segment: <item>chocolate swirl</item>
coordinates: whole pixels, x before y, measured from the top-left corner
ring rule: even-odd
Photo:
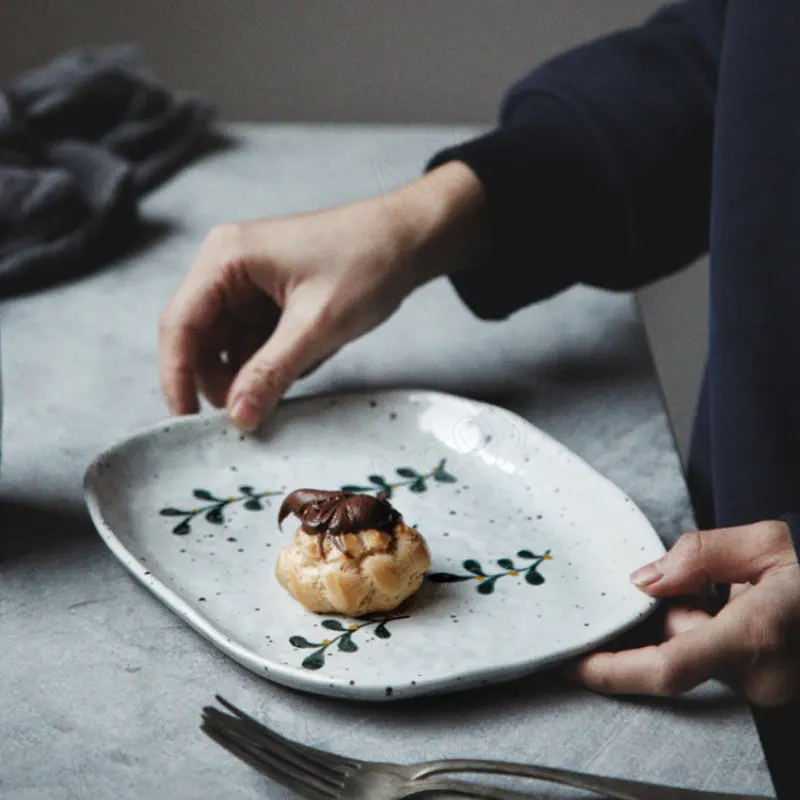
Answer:
[[[305,533],[319,536],[320,553],[323,554],[322,545],[325,536],[331,536],[336,547],[342,552],[348,554],[340,537],[346,533],[355,533],[369,529],[376,529],[390,534],[402,517],[385,498],[343,491],[331,491],[307,489],[299,489],[289,494],[284,500],[279,510],[278,521],[280,526],[287,516],[293,514],[298,517]]]

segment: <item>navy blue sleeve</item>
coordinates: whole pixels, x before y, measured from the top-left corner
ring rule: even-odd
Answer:
[[[665,7],[644,25],[599,39],[547,62],[511,88],[502,102],[499,125],[490,133],[435,155],[427,169],[455,159],[467,163],[481,181],[487,198],[492,249],[484,267],[451,276],[462,299],[481,317],[496,319],[578,282],[614,290],[631,290],[688,265],[708,248],[714,106],[725,11],[725,0],[690,0]]]

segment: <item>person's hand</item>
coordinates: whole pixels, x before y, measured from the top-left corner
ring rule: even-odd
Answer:
[[[418,285],[451,269],[464,268],[479,255],[483,192],[473,173],[462,163],[450,163],[387,195],[315,213],[220,226],[209,234],[196,260],[160,319],[160,372],[163,391],[174,414],[195,413],[198,409],[198,391],[217,407],[226,406],[234,423],[245,429],[255,429],[284,392],[300,377],[313,369],[348,342],[383,322]]]
[[[713,617],[698,609],[675,607],[667,611],[664,643],[611,653],[597,653],[584,658],[570,669],[572,676],[597,692],[613,694],[679,695],[713,678],[729,684],[755,706],[778,706],[800,697],[800,569],[787,524],[773,520],[746,526],[685,534],[663,558],[633,573],[632,580],[643,591],[655,597],[690,596],[711,582],[733,584],[729,602]]]

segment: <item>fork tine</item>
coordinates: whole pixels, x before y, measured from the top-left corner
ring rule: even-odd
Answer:
[[[243,721],[247,723],[263,736],[273,739],[294,750],[303,752],[318,761],[340,772],[343,768],[355,769],[361,766],[362,762],[325,751],[288,739],[247,714],[220,696],[216,695],[217,701]]]
[[[213,729],[258,760],[289,775],[294,778],[312,786],[318,790],[337,797],[343,785],[342,776],[333,776],[329,774],[314,772],[297,765],[282,754],[264,748],[259,742],[254,741],[252,732],[243,731],[225,723],[221,726],[216,727],[214,721],[205,716],[203,725],[207,728]]]
[[[261,774],[294,791],[299,792],[311,800],[338,800],[341,794],[333,787],[320,787],[313,778],[299,776],[286,765],[267,757],[260,753],[256,755],[252,753],[242,744],[237,742],[224,732],[213,729],[203,723],[201,730],[223,748]]]
[[[242,720],[227,715],[212,707],[207,707],[204,711],[204,720],[211,726],[226,732],[234,732],[255,748],[281,761],[287,761],[298,769],[338,790],[344,785],[345,773],[292,748],[283,742],[266,736]]]

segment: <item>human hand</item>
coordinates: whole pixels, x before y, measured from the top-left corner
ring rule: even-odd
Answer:
[[[580,660],[569,672],[591,690],[612,694],[678,695],[714,678],[729,684],[755,706],[777,706],[791,702],[800,696],[800,567],[786,523],[769,521],[740,527],[685,534],[663,558],[635,572],[631,578],[641,590],[655,597],[689,596],[712,582],[733,583],[730,601],[713,617],[697,608],[675,607],[667,611],[663,643],[636,649],[596,653]]]
[[[443,166],[411,184],[386,195],[319,212],[221,226],[210,232],[190,270],[162,315],[160,330],[160,372],[163,391],[174,414],[196,413],[199,391],[217,407],[226,406],[233,421],[243,429],[255,429],[294,381],[320,364],[345,344],[383,322],[418,285],[450,269],[467,267],[481,252],[482,188],[467,166],[453,162]]]

